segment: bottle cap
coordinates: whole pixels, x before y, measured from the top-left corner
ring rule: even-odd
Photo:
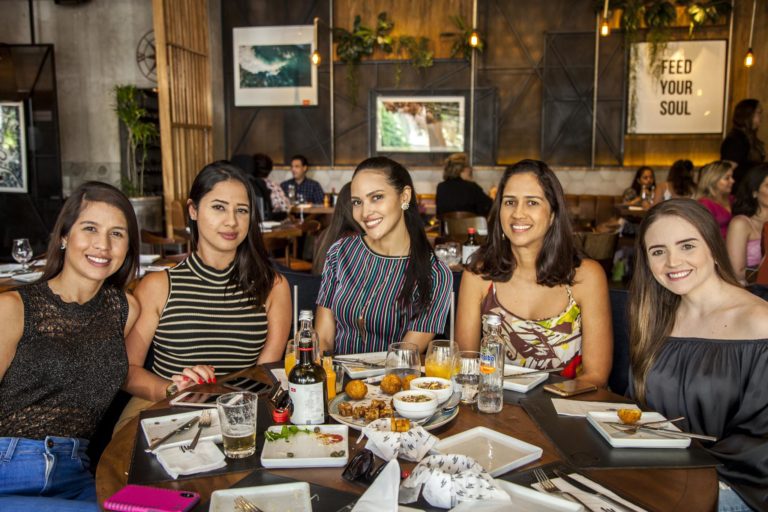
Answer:
[[[474,227],[470,227],[467,229],[467,233],[470,234],[476,234],[476,229]]]
[[[310,310],[301,310],[299,314],[299,321],[307,319],[310,320],[314,319],[313,318],[313,312]]]
[[[275,423],[286,423],[290,417],[290,413],[289,409],[281,409],[277,408],[272,411],[272,418]]]
[[[497,315],[489,314],[483,316],[483,321],[488,325],[493,326],[497,326],[501,325],[501,317]]]

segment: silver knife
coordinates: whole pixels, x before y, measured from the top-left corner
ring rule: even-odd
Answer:
[[[332,362],[351,366],[361,367],[380,368],[378,369],[384,368],[384,364],[373,363],[357,359],[334,359]]]
[[[192,426],[200,420],[200,416],[195,416],[195,417],[184,423],[169,433],[164,436],[160,439],[152,442],[146,450],[145,448],[145,452],[150,453],[154,451],[155,449],[173,436],[182,431]]]
[[[547,374],[559,372],[565,368],[561,367],[559,368],[550,369],[544,370],[539,370],[531,372],[526,372],[516,373],[504,375],[504,379],[522,378],[526,378],[530,376],[537,376],[543,374]]]
[[[625,429],[633,429],[646,432],[658,434],[664,436],[688,438],[696,439],[713,442],[717,441],[717,437],[680,431],[654,427],[646,426],[635,424],[630,425],[628,424],[611,422],[607,422],[607,424],[620,430]]]
[[[555,475],[559,477],[566,482],[581,491],[598,497],[603,500],[610,503],[613,506],[623,511],[632,511],[623,504],[612,498],[600,492],[595,490],[572,477],[557,469],[554,470]]]

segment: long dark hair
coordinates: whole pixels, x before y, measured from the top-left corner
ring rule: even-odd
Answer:
[[[543,190],[553,215],[553,221],[544,238],[543,246],[537,257],[536,263],[537,283],[549,287],[566,284],[571,285],[581,260],[574,244],[572,229],[568,216],[562,186],[553,171],[542,161],[526,159],[506,168],[498,186],[497,193],[489,217],[489,233],[486,241],[477,251],[477,256],[471,260],[469,268],[473,273],[481,275],[486,279],[499,282],[506,282],[511,278],[517,265],[510,242],[505,239],[499,215],[502,207],[504,189],[511,176],[526,173],[534,174]]]
[[[739,185],[732,208],[733,215],[745,215],[750,217],[757,213],[759,206],[756,196],[757,191],[768,176],[768,164],[764,163],[755,166],[750,169]]]
[[[406,309],[414,305],[414,317],[428,308],[432,302],[432,262],[435,257],[425,232],[423,223],[419,215],[416,194],[411,176],[403,165],[387,157],[373,157],[365,160],[358,165],[353,174],[353,178],[361,172],[368,170],[379,172],[385,175],[389,184],[401,195],[407,186],[411,189],[411,195],[408,207],[404,212],[404,219],[410,240],[409,257],[405,273],[405,279],[398,296],[398,302],[401,308]],[[416,298],[414,302],[413,295],[414,288],[416,292]]]
[[[125,217],[127,224],[128,248],[125,259],[119,269],[105,280],[105,284],[123,290],[135,276],[139,258],[140,248],[139,230],[134,210],[127,197],[119,190],[113,186],[102,182],[90,181],[78,186],[65,202],[54,226],[46,253],[46,263],[41,280],[47,281],[57,276],[63,269],[65,257],[65,249],[61,248],[63,238],[69,235],[70,231],[80,214],[88,203],[101,202],[117,208]]]
[[[227,161],[217,161],[205,166],[196,177],[191,187],[189,199],[197,210],[203,197],[211,191],[215,185],[221,182],[232,180],[239,182],[245,187],[248,196],[249,206],[249,229],[246,237],[237,248],[233,271],[230,277],[230,283],[240,288],[246,296],[256,305],[264,304],[274,284],[277,274],[270,263],[263,241],[260,229],[260,219],[258,210],[255,206],[255,193],[248,179],[240,169]],[[193,252],[197,249],[199,235],[196,220],[189,219]]]
[[[671,166],[666,180],[672,184],[673,191],[679,196],[688,197],[692,196],[695,189],[695,186],[692,175],[694,167],[693,163],[689,160],[677,160]]]
[[[319,239],[314,251],[312,271],[315,275],[322,273],[326,255],[330,246],[341,237],[351,234],[359,233],[362,230],[353,217],[351,209],[351,183],[345,183],[338,193],[338,197],[330,223]]]
[[[655,174],[652,168],[648,166],[642,166],[637,169],[632,182],[631,187],[636,193],[638,197],[642,195],[642,186],[639,181],[643,174],[646,170],[650,170],[653,176],[653,182],[652,186],[656,187],[655,186],[656,182],[655,178]]]
[[[753,159],[751,154],[753,151],[758,155],[765,155],[765,147],[763,142],[757,136],[757,130],[753,125],[753,121],[754,115],[760,106],[760,102],[756,99],[749,98],[740,101],[734,109],[732,122],[734,130],[738,130],[742,132],[746,135],[750,145],[750,159]]]
[[[645,239],[647,232],[651,225],[667,216],[674,216],[686,220],[698,230],[712,255],[717,275],[724,281],[735,286],[739,286],[733,271],[718,225],[709,211],[695,200],[683,198],[678,198],[659,203],[650,209],[641,224],[636,243],[636,259],[628,307],[630,322],[630,350],[632,374],[635,396],[641,403],[645,405],[645,380],[650,369],[673,328],[681,298],[660,284],[653,275],[650,269]]]

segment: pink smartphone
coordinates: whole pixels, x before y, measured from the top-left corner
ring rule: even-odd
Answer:
[[[190,510],[196,505],[200,498],[199,494],[195,492],[175,490],[137,485],[127,485],[108,499],[103,506],[105,510],[128,512],[186,512]]]

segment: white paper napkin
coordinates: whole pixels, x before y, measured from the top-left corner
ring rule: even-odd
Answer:
[[[594,495],[580,490],[560,478],[551,478],[552,482],[562,491],[570,493],[583,501],[586,505],[595,510],[601,510],[602,507],[611,508],[616,508],[613,504]],[[569,475],[576,480],[593,489],[617,501],[629,509],[639,512],[646,512],[646,510],[625,500],[611,491],[580,474],[573,473]],[[543,492],[541,485],[537,483],[532,485],[532,487]]]
[[[170,447],[165,449],[159,450],[156,454],[158,461],[169,475],[176,480],[179,475],[186,475],[200,473],[214,470],[226,466],[226,462],[225,457],[221,450],[211,441],[200,441],[194,451],[183,451],[178,447]]]
[[[582,417],[586,417],[586,412],[612,412],[622,408],[629,409],[640,409],[636,404],[603,402],[585,401],[556,398],[552,398],[552,402],[558,415]]]
[[[14,275],[13,278],[15,280],[27,283],[31,283],[37,281],[42,277],[43,273],[41,270],[37,272],[33,272],[21,274]]]
[[[435,507],[446,508],[452,508],[461,502],[470,501],[493,500],[508,501],[512,500],[508,494],[496,486],[491,476],[472,458],[462,455],[437,455],[426,457],[414,468],[411,474],[400,486],[400,503],[412,503],[417,500],[421,490],[426,501]]]
[[[352,510],[352,512],[389,512],[398,510],[398,487],[400,483],[400,466],[396,459],[388,461],[386,466],[364,494],[359,499]]]
[[[429,433],[422,426],[414,426],[407,432],[391,432],[391,419],[383,418],[372,422],[362,429],[362,433],[358,441],[359,443],[366,435],[369,439],[365,447],[384,460],[390,460],[400,457],[406,460],[419,461],[429,452],[439,439]]]
[[[287,390],[289,387],[288,379],[284,368],[278,368],[270,370],[274,376],[280,383],[282,388]]]

